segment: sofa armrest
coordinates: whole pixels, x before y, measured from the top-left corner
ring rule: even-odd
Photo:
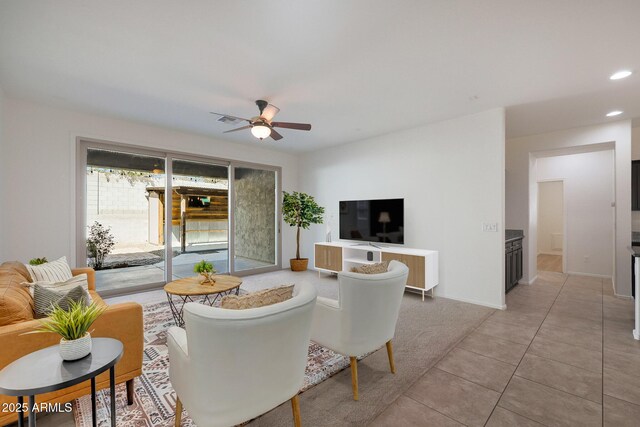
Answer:
[[[117,375],[133,372],[141,373],[143,344],[143,326],[142,307],[135,303],[124,303],[111,306],[98,318],[91,328],[93,337],[112,337],[120,340],[124,346],[124,355],[116,367]],[[38,333],[28,334],[39,326],[39,320],[34,320],[0,327],[0,343],[2,343],[2,350],[0,354],[0,369],[17,359],[27,354],[59,343],[60,338],[57,334],[49,333]]]
[[[136,371],[141,373],[144,341],[143,318],[143,310],[140,304],[132,302],[126,302],[112,305],[98,318],[92,326],[93,331],[90,333],[95,337],[110,337],[120,340],[124,346],[124,353],[122,358],[116,367],[116,371],[122,373]]]
[[[87,274],[88,288],[91,290],[95,290],[95,270],[92,268],[88,267],[85,267],[81,268],[75,268],[71,270],[74,277],[80,274]]]

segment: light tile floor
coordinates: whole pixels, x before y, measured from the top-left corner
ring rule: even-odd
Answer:
[[[640,342],[632,339],[633,319],[633,301],[613,297],[611,280],[549,272],[542,272],[534,285],[519,285],[507,295],[507,310],[496,312],[459,343],[376,419],[372,424],[378,426],[417,425],[516,426],[640,426]]]

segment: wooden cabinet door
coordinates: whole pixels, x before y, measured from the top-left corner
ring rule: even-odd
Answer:
[[[516,265],[515,283],[517,283],[523,276],[523,252],[522,248],[520,248],[515,251]]]
[[[512,286],[512,264],[513,252],[506,252],[505,255],[505,291],[508,291]]]
[[[327,270],[334,271],[342,271],[342,248],[333,246],[323,245],[315,245],[315,267],[320,268]]]
[[[407,282],[407,285],[418,288],[424,289],[426,281],[425,262],[425,256],[420,256],[403,254],[388,252],[382,252],[382,262],[394,260],[404,263],[409,269],[409,274]]]
[[[516,285],[518,280],[517,277],[517,250],[516,250],[512,252],[511,269],[511,285],[512,287]]]

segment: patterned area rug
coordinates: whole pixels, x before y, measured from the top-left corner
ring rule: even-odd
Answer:
[[[166,330],[175,324],[167,302],[163,302],[144,306],[144,322],[145,348],[143,358],[143,373],[135,382],[135,391],[134,402],[131,406],[127,405],[125,383],[117,385],[116,390],[117,425],[130,427],[165,426],[169,427],[174,425],[175,418],[174,414],[176,397],[170,382],[168,374],[169,363],[166,342]],[[302,391],[309,389],[349,366],[348,358],[312,342],[309,348],[308,362]],[[89,394],[74,401],[74,416],[77,427],[88,427],[92,425],[91,399]],[[103,427],[110,426],[110,391],[106,389],[97,392],[97,412],[98,426]],[[182,418],[182,426],[196,426],[185,411]]]

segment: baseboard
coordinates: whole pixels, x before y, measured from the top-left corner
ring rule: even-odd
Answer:
[[[588,273],[578,272],[570,271],[565,274],[584,276],[605,279],[612,279],[612,276],[608,275],[604,275]]]
[[[537,275],[532,278],[532,279],[527,282],[526,280],[522,280],[517,283],[521,284],[524,284],[531,285],[537,280],[538,276],[539,275]]]
[[[630,300],[634,300],[633,296],[617,294],[614,290],[614,296],[621,299]]]
[[[487,303],[471,299],[462,298],[454,297],[443,295],[436,295],[436,297],[440,297],[449,299],[462,302],[483,306],[490,308],[502,310],[506,310],[506,304],[500,305],[489,304]]]

